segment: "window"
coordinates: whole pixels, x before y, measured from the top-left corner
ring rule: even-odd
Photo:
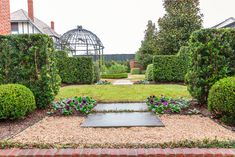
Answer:
[[[12,34],[15,34],[19,32],[18,23],[11,23],[11,28]]]

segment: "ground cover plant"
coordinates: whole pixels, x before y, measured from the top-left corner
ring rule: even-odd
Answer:
[[[48,114],[51,115],[55,114],[66,115],[66,116],[74,114],[76,112],[83,114],[87,114],[91,113],[93,109],[96,104],[96,101],[90,97],[72,97],[74,98],[64,99],[59,100],[61,101],[53,102],[52,104],[52,108]]]
[[[89,95],[99,102],[142,102],[150,95],[159,95],[163,94],[167,97],[178,98],[178,97],[191,98],[186,86],[180,85],[175,85],[173,84],[169,85],[165,84],[163,85],[130,85],[124,86],[102,85],[89,85],[71,86],[67,86],[62,88],[56,98],[56,100],[58,100],[62,98],[66,98],[73,97],[78,95],[85,96]]]
[[[159,97],[153,96],[151,96],[147,98],[146,103],[151,111],[153,111],[158,114],[164,114],[166,112],[176,113],[180,113],[181,111],[181,109],[189,107],[189,102],[185,100],[181,99],[176,99],[170,98],[163,96]]]
[[[111,85],[112,83],[106,80],[101,80],[97,82],[96,85]]]

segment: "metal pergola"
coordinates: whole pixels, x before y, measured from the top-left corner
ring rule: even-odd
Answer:
[[[91,57],[95,60],[93,61],[99,61],[99,65],[103,64],[103,53],[104,47],[100,39],[93,33],[92,32],[82,28],[82,26],[78,26],[77,28],[69,31],[62,35],[59,41],[59,45],[61,50],[68,50],[72,56],[86,56]]]

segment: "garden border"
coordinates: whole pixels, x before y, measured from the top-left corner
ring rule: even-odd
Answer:
[[[82,157],[86,156],[101,157],[106,156],[115,157],[119,156],[122,157],[126,156],[127,157],[132,157],[136,156],[149,157],[235,157],[235,149],[215,149],[217,148],[208,149],[190,148],[192,149],[187,148],[169,149],[171,148],[161,149],[155,149],[151,148],[149,149],[10,149],[0,150],[0,157],[18,157],[22,156],[27,157],[31,157],[35,156],[40,157],[57,157],[61,156],[66,157]]]

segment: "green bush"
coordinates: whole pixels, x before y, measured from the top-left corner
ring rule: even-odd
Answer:
[[[63,83],[72,84],[89,84],[93,83],[94,71],[94,67],[93,63],[92,58],[84,57],[69,57],[61,60],[61,61],[57,66],[59,70],[59,74],[61,78]]]
[[[200,104],[206,104],[207,102],[208,94],[211,87],[214,83],[223,78],[229,76],[235,76],[235,29],[205,29],[194,32],[192,35],[189,42],[190,52],[190,59],[189,70],[186,76],[186,80],[190,94],[196,99],[197,99]]]
[[[127,66],[120,64],[116,63],[112,65],[112,66],[108,68],[107,73],[108,74],[113,74],[126,73],[127,69]]]
[[[132,68],[131,70],[131,74],[134,75],[142,74],[141,73],[140,68]]]
[[[68,57],[68,52],[60,50],[59,50],[55,52],[55,56],[58,61],[60,61],[60,59],[63,59]]]
[[[31,112],[36,109],[36,105],[35,98],[31,90],[26,87],[22,85],[16,84],[8,84],[4,85],[0,85],[0,119],[16,119],[24,117],[27,114]]]
[[[158,55],[154,57],[153,64],[153,76],[155,81],[158,82],[183,82],[188,68],[188,51],[189,51],[187,47],[182,47],[177,55]]]
[[[145,75],[145,79],[149,81],[153,81],[153,64],[149,64],[147,67],[147,69]]]
[[[54,96],[58,93],[60,85],[60,78],[57,72],[55,57],[54,44],[52,39],[46,35],[38,34],[32,35],[18,35],[0,36],[0,84],[15,83],[24,85],[30,89],[34,94],[36,101],[37,107],[42,108],[47,106],[54,100]]]
[[[209,92],[208,101],[208,110],[216,114],[220,117],[227,123],[232,123],[234,126],[235,122],[235,77],[229,77],[222,79],[215,83],[211,88]]]
[[[99,81],[100,79],[100,69],[98,64],[96,63],[94,63],[94,69],[93,67],[94,73],[93,71],[94,76],[93,74],[94,79],[93,77],[93,83],[95,83]]]
[[[122,73],[120,74],[103,74],[102,73],[101,78],[106,79],[115,79],[128,78],[128,74],[126,73]]]

